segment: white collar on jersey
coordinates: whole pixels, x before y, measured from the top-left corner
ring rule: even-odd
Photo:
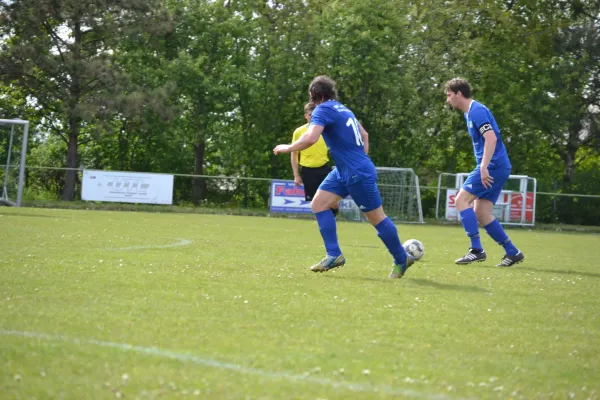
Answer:
[[[471,107],[474,101],[475,100],[471,100],[470,104],[469,105],[468,111],[466,113],[467,117],[469,115]]]

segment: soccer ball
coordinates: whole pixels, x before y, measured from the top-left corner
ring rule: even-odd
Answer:
[[[424,254],[424,247],[422,243],[418,240],[416,239],[410,239],[406,241],[405,241],[403,245],[403,246],[405,250],[409,255],[413,256],[415,260],[419,260]]]

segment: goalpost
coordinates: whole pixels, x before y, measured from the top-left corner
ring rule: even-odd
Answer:
[[[401,222],[424,223],[423,216],[419,183],[418,177],[412,168],[376,167],[378,175],[378,180],[377,184],[382,198],[383,206],[385,213],[395,222]],[[340,211],[346,218],[356,221],[364,221],[365,218],[356,205],[351,199],[345,199],[340,202]]]
[[[2,183],[2,189],[0,195],[0,205],[14,206],[21,207],[24,184],[25,166],[29,125],[28,121],[16,119],[0,119],[0,180]],[[19,147],[19,137],[21,137],[21,143]]]
[[[394,221],[423,223],[423,216],[419,181],[418,177],[412,168],[377,167],[378,179],[378,185],[383,202],[383,207],[386,214]]]

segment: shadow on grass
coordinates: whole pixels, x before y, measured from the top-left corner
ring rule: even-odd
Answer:
[[[600,273],[583,272],[579,271],[569,270],[557,270],[543,269],[524,267],[516,266],[514,270],[522,270],[536,272],[567,275],[576,275],[589,277],[600,278]]]
[[[520,264],[509,268],[504,268],[486,265],[487,266],[479,266],[480,268],[493,269],[502,269],[513,272],[520,271],[529,271],[534,272],[554,274],[567,275],[574,275],[590,277],[595,278],[600,278],[600,273],[586,272],[579,271],[573,270],[555,270],[538,268],[524,267]]]
[[[469,286],[445,284],[432,281],[426,279],[412,278],[406,277],[402,280],[421,286],[424,286],[442,290],[450,290],[466,292],[470,292],[491,293],[491,291],[487,289],[474,286]],[[324,278],[329,279],[339,279],[361,281],[366,281],[395,284],[396,280],[385,278],[359,277],[354,277],[330,275],[325,275]]]
[[[491,291],[487,289],[475,286],[468,286],[460,285],[446,284],[440,283],[425,279],[411,278],[407,280],[420,286],[432,287],[436,289],[446,290],[450,290],[468,292],[472,292],[491,293]]]
[[[351,247],[375,249],[383,248],[382,247],[381,245],[371,245],[353,244],[341,244],[342,249],[344,246]]]
[[[342,279],[347,280],[362,281],[381,282],[385,283],[389,282],[393,282],[392,281],[386,278],[382,278],[360,277],[355,277],[341,276],[343,275],[337,276],[333,274],[328,274],[330,275],[324,275],[323,277],[327,279]]]
[[[0,210],[0,215],[9,216],[28,217],[41,218],[60,219],[64,219],[66,218],[62,216],[50,215],[38,214],[34,213],[18,212],[12,212],[3,214]]]

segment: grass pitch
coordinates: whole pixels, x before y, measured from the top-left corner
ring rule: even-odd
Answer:
[[[600,236],[539,231],[508,230],[513,242],[527,255],[524,263],[509,269],[494,268],[504,251],[482,234],[489,261],[467,266],[455,266],[452,261],[466,252],[469,243],[460,227],[398,225],[401,239],[416,238],[425,243],[426,255],[400,280],[388,281],[392,260],[370,224],[338,223],[338,236],[348,262],[343,268],[319,275],[307,270],[325,254],[315,221],[259,217],[1,208],[0,215],[0,377],[3,399],[47,398],[88,399],[141,398],[263,399],[376,399],[399,398],[438,399],[487,398],[513,399],[552,398],[597,399],[600,384]]]

